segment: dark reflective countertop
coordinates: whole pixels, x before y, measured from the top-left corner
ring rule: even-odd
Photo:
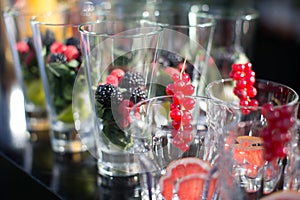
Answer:
[[[18,92],[18,88],[14,86],[13,82],[9,85],[3,85],[1,81],[0,94],[0,189],[0,199],[34,198],[43,199],[69,199],[73,200],[80,199],[122,200],[135,199],[140,199],[140,194],[138,184],[138,177],[117,178],[105,177],[100,176],[97,172],[97,163],[95,158],[88,152],[69,154],[62,154],[54,153],[51,148],[49,138],[49,132],[31,133],[30,135],[26,130],[24,122],[24,110],[15,108],[20,104],[14,101]]]

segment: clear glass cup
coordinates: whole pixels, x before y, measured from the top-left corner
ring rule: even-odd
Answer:
[[[202,95],[206,92],[203,91],[208,83],[221,77],[216,65],[210,57],[211,46],[214,32],[215,22],[213,18],[204,17],[195,13],[189,12],[190,3],[183,2],[175,6],[170,5],[170,1],[164,3],[158,2],[153,9],[148,8],[147,12],[151,13],[148,18],[164,25],[164,31],[159,58],[159,64],[163,67],[161,68],[171,74],[180,71],[185,64],[185,70],[190,76],[195,87],[195,95]]]
[[[199,15],[205,18],[211,18],[215,20],[215,29],[213,35],[210,54],[216,65],[222,78],[229,78],[229,73],[231,70],[231,65],[234,63],[244,63],[252,59],[253,55],[253,41],[256,29],[256,25],[259,14],[257,10],[250,8],[241,8],[221,6],[207,3],[208,4],[203,3],[201,4],[196,4],[191,7],[190,12],[191,13]]]
[[[204,182],[212,180],[216,181],[217,171],[224,173],[224,167],[220,168],[218,164],[219,156],[223,153],[223,149],[228,130],[235,125],[236,119],[235,115],[225,106],[211,99],[200,96],[186,96],[186,98],[195,102],[194,106],[190,108],[182,104],[181,109],[183,113],[189,113],[192,118],[187,121],[182,117],[180,128],[178,130],[173,124],[174,121],[170,118],[172,110],[173,96],[158,96],[139,102],[131,108],[130,116],[132,121],[128,131],[131,135],[133,140],[133,150],[139,161],[140,173],[140,179],[143,199],[159,199],[168,198],[163,194],[162,185],[162,180],[163,176],[168,175],[167,171],[174,162],[181,162],[183,158],[191,158],[181,163],[182,164],[200,162],[204,165],[209,165],[208,171],[199,173],[195,173],[187,174],[188,176],[177,177],[177,183],[181,182],[181,179],[196,177],[203,185],[203,187],[199,186],[199,191],[207,191]],[[218,186],[211,192],[216,196],[219,194]],[[176,184],[174,181],[174,199],[177,195]],[[203,193],[202,195],[208,195]]]
[[[232,79],[222,79],[211,83],[207,86],[206,90],[208,97],[212,98],[229,107],[237,115],[238,124],[230,130],[232,138],[227,141],[227,146],[228,154],[232,155],[232,174],[243,189],[246,195],[253,195],[256,199],[264,195],[269,194],[280,188],[279,182],[283,177],[284,169],[286,160],[289,162],[295,151],[297,141],[296,120],[299,96],[293,89],[285,85],[267,80],[257,79],[254,86],[257,90],[257,94],[255,98],[258,102],[258,106],[240,106],[238,97],[234,93],[235,81]],[[273,108],[269,109],[266,105],[273,104]]]
[[[73,113],[72,99],[73,97],[73,88],[77,75],[82,63],[82,56],[80,44],[80,35],[78,31],[78,27],[80,23],[95,19],[96,15],[92,12],[87,15],[81,15],[81,13],[73,12],[67,8],[56,12],[41,14],[30,19],[33,35],[33,40],[37,54],[38,64],[40,71],[46,98],[47,107],[50,119],[50,137],[53,150],[55,152],[67,153],[86,151],[89,145],[93,146],[92,129],[76,129]],[[84,102],[81,102],[81,107],[84,107]],[[78,96],[82,95],[78,92]]]
[[[82,39],[82,46],[85,63],[85,73],[94,119],[95,126],[96,150],[94,154],[98,161],[98,170],[100,174],[111,176],[129,176],[138,174],[138,167],[135,155],[131,148],[132,140],[130,136],[125,132],[130,123],[125,117],[129,105],[133,104],[142,99],[154,96],[157,90],[165,90],[160,88],[158,84],[154,84],[160,76],[156,76],[159,70],[157,66],[157,54],[162,27],[154,23],[145,20],[135,19],[129,19],[125,17],[122,19],[105,20],[83,24],[78,28]]]
[[[17,79],[18,83],[22,89],[24,97],[25,103],[25,112],[27,128],[28,132],[38,132],[45,131],[49,130],[49,122],[48,115],[46,107],[45,95],[40,74],[39,68],[37,63],[36,52],[34,48],[32,34],[30,24],[30,19],[35,13],[30,12],[25,10],[19,10],[13,7],[4,10],[3,14],[7,36],[10,48],[12,54],[15,74]]]

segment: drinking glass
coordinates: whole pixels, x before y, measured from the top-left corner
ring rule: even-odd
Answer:
[[[271,193],[280,188],[280,181],[282,177],[286,160],[289,160],[295,151],[295,147],[297,143],[296,119],[299,98],[297,93],[291,88],[285,85],[267,80],[257,79],[254,85],[257,91],[255,98],[258,102],[258,106],[239,106],[239,99],[234,93],[235,81],[232,79],[222,79],[208,84],[206,90],[208,97],[212,98],[229,107],[237,115],[238,124],[229,131],[232,133],[232,139],[228,140],[227,148],[232,156],[232,174],[240,184],[246,194],[256,196],[257,199],[263,195]]]
[[[259,14],[255,9],[247,8],[242,8],[230,7],[206,4],[196,4],[191,7],[190,12],[191,13],[199,15],[205,18],[210,18],[214,19],[215,23],[215,28],[212,39],[211,50],[211,56],[219,70],[219,72],[222,78],[229,78],[229,73],[231,70],[231,65],[234,63],[244,63],[251,60],[253,52],[253,40],[256,29],[256,24]]]
[[[214,168],[210,166],[218,166],[219,155],[223,150],[228,129],[235,124],[235,115],[226,106],[206,97],[198,96],[186,96],[186,102],[193,101],[195,106],[190,107],[186,104],[182,102],[181,110],[183,114],[180,122],[181,124],[178,129],[174,123],[174,118],[171,118],[173,100],[173,96],[159,96],[144,100],[138,103],[131,108],[130,116],[132,121],[128,132],[131,134],[133,142],[133,150],[139,161],[141,176],[140,175],[143,199],[160,199],[163,197],[168,199],[163,192],[161,186],[162,177],[167,174],[166,171],[177,161],[184,165],[193,164],[200,162],[204,165],[209,165],[209,170],[202,174],[196,173],[188,174],[190,178],[193,176],[200,178],[203,184],[207,180],[209,181],[211,177],[216,178],[217,170],[220,167]],[[179,183],[182,178],[188,178],[183,176],[176,179]],[[188,121],[185,116],[191,116]],[[181,158],[188,158],[185,162]],[[203,191],[204,187],[198,189]],[[217,191],[212,192],[217,194]]]
[[[164,25],[164,31],[161,48],[162,49],[159,56],[159,62],[162,66],[162,69],[170,73],[174,73],[182,70],[184,65],[184,71],[189,74],[195,87],[195,95],[204,95],[206,85],[210,82],[221,78],[217,67],[210,56],[212,41],[214,32],[215,22],[213,18],[207,18],[192,12],[185,12],[178,20],[176,14],[162,13],[156,18],[157,22]]]
[[[31,20],[31,24],[34,44],[37,54],[38,64],[41,76],[46,99],[47,107],[50,119],[50,136],[52,147],[54,152],[59,152],[63,153],[70,152],[78,152],[87,150],[87,146],[93,145],[92,128],[81,129],[78,131],[75,127],[72,106],[73,88],[78,72],[81,69],[82,57],[80,46],[80,35],[78,31],[79,24],[94,19],[93,13],[88,13],[91,15],[82,15],[78,13],[74,13],[67,9],[64,9],[59,11],[35,16]],[[84,102],[81,102],[81,107],[84,111]],[[81,95],[79,89],[77,96]]]
[[[94,155],[98,161],[98,170],[101,175],[114,176],[129,176],[138,174],[138,166],[136,162],[136,157],[132,149],[132,138],[126,131],[130,123],[126,116],[129,106],[139,101],[149,97],[154,96],[157,90],[165,90],[160,88],[158,84],[154,84],[158,78],[163,76],[157,76],[159,70],[157,66],[157,53],[162,27],[152,22],[138,19],[129,19],[125,17],[122,19],[105,20],[87,23],[79,26],[79,32],[81,33],[83,54],[85,62],[84,70],[89,91],[89,95],[93,113],[95,126],[96,150],[97,151]]]
[[[45,96],[36,57],[36,53],[34,48],[31,29],[30,26],[30,19],[35,13],[30,12],[25,10],[19,10],[12,7],[5,10],[3,14],[7,36],[9,44],[13,59],[15,73],[18,83],[22,89],[24,97],[25,103],[25,112],[27,128],[28,132],[34,132],[45,131],[49,130],[49,123],[48,114],[46,109]]]

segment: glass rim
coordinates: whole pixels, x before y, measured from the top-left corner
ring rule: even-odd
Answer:
[[[46,26],[59,27],[63,27],[68,26],[73,27],[77,27],[81,24],[73,23],[66,23],[52,22],[54,23],[50,22],[46,22],[45,20],[38,20],[40,16],[41,17],[49,17],[53,14],[57,14],[61,13],[62,15],[62,12],[68,12],[68,10],[61,10],[63,11],[51,12],[50,12],[38,15],[33,15],[30,19],[30,23],[35,24],[42,26]]]
[[[209,83],[206,88],[205,90],[206,94],[210,98],[214,99],[215,101],[222,102],[223,104],[232,106],[235,108],[242,108],[254,110],[261,109],[263,108],[263,105],[253,106],[241,106],[236,104],[232,102],[225,101],[221,99],[218,98],[210,92],[210,90],[214,85],[223,84],[223,87],[225,82],[231,82],[235,81],[231,78],[227,78],[225,79],[216,80],[214,81]],[[281,105],[274,105],[274,108],[279,108],[285,106],[292,106],[297,105],[299,100],[299,96],[297,92],[295,90],[288,86],[274,81],[263,79],[256,79],[256,83],[259,82],[263,82],[263,83],[267,82],[281,86],[286,88],[292,92],[295,96],[295,98],[291,101],[285,104]]]
[[[212,19],[210,22],[198,23],[194,25],[176,24],[160,23],[165,29],[166,29],[170,28],[171,30],[175,28],[185,28],[183,29],[192,28],[206,28],[213,27],[215,24],[215,20],[213,18],[209,18]]]
[[[83,23],[78,26],[78,30],[82,35],[98,37],[115,38],[137,38],[143,36],[150,36],[155,35],[162,32],[164,28],[162,24],[157,23],[147,20],[143,19],[135,20],[133,21],[140,22],[149,22],[150,25],[154,25],[153,26],[145,27],[140,27],[137,29],[156,28],[158,29],[145,34],[140,33],[138,34],[134,34],[129,36],[119,35],[112,34],[112,35],[104,33],[87,31],[84,27],[92,25],[96,25],[101,24],[108,22],[111,22],[122,21],[122,19],[118,19],[116,20],[98,20],[93,22],[89,22]],[[133,28],[125,30],[118,32],[118,34],[124,32],[131,30],[133,30]]]
[[[212,18],[218,20],[218,19],[233,20],[239,20],[250,21],[258,18],[259,17],[259,13],[256,9],[250,8],[243,9],[235,8],[228,8],[227,10],[220,6],[212,7],[210,7],[206,4],[203,4],[199,5],[195,5],[191,7],[191,11],[189,12],[197,14],[197,16]]]
[[[131,110],[130,113],[133,114],[133,113],[137,107],[138,107],[144,104],[154,101],[162,99],[166,99],[167,98],[171,100],[172,100],[173,95],[164,95],[160,96],[156,96],[148,98],[137,103],[132,106],[130,110]],[[207,100],[212,101],[216,103],[220,102],[212,98],[207,96],[198,95],[192,96],[194,95],[190,95],[185,97],[190,98],[201,99],[207,101]]]

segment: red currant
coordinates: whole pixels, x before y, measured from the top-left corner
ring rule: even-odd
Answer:
[[[171,119],[177,122],[180,122],[181,120],[182,114],[180,110],[176,108],[170,111],[170,115]]]

